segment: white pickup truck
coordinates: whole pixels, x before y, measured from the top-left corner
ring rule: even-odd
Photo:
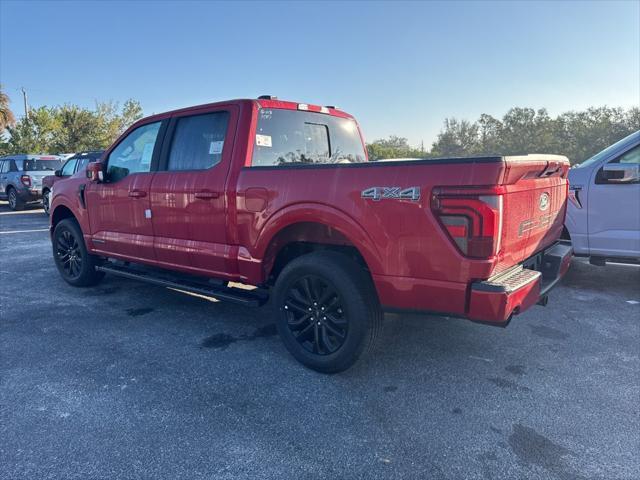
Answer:
[[[590,262],[597,265],[604,265],[607,260],[636,263],[640,261],[640,131],[637,131],[603,150],[584,162],[573,167],[569,172],[570,187],[568,208],[565,223],[565,237],[571,240],[575,255],[590,257]]]

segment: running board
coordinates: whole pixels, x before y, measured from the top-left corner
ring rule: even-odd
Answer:
[[[169,272],[149,270],[145,270],[123,266],[111,264],[107,265],[96,266],[96,270],[129,279],[136,280],[156,285],[206,296],[210,296],[220,300],[228,301],[247,306],[257,307],[263,305],[268,299],[266,292],[257,290],[246,290],[241,288],[231,287],[218,287],[209,285],[195,281],[191,281],[187,278],[179,276],[174,276]]]

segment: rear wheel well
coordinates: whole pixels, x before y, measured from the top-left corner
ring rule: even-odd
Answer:
[[[368,273],[368,269],[365,260],[357,249],[351,245],[336,245],[308,242],[291,242],[279,250],[268,278],[268,284],[273,284],[285,266],[293,260],[303,255],[320,251],[329,251],[339,253],[351,259],[360,266]]]
[[[51,225],[55,230],[56,225],[61,221],[66,218],[71,218],[77,221],[71,210],[67,207],[62,205],[56,208],[52,214],[51,219]]]
[[[345,235],[335,229],[324,224],[313,222],[301,222],[287,227],[282,230],[272,239],[264,258],[265,278],[267,284],[273,285],[285,266],[294,259],[306,254],[319,251],[330,251],[340,253],[353,260],[369,274],[369,270],[366,261],[360,252]]]

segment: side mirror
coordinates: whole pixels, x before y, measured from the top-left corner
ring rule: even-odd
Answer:
[[[92,162],[87,165],[86,170],[86,175],[88,179],[92,182],[101,182],[104,180],[103,163],[99,162]]]
[[[610,163],[602,166],[602,178],[608,183],[633,183],[640,182],[640,164],[624,163]]]
[[[63,170],[59,169],[55,171],[54,174],[57,177],[62,177],[62,171]]]

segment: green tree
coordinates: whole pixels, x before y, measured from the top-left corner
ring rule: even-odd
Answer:
[[[50,147],[59,129],[59,122],[55,110],[47,107],[42,107],[29,110],[29,117],[28,121],[25,116],[17,122],[14,126],[7,129],[10,135],[8,142],[8,153],[51,153]]]
[[[121,109],[117,103],[111,102],[96,103],[96,108],[92,110],[70,104],[54,107],[42,107],[30,110],[29,119],[23,118],[13,126],[8,127],[10,137],[5,146],[6,153],[65,153],[106,148],[132,123],[142,117],[142,109],[138,101],[128,100]]]
[[[367,145],[368,155],[370,160],[376,160],[392,158],[412,158],[425,156],[423,152],[409,145],[407,138],[392,135],[385,139],[379,139]]]
[[[474,155],[479,151],[480,142],[479,135],[479,127],[477,123],[472,123],[466,120],[459,120],[452,118],[450,119],[445,119],[444,126],[444,130],[439,134],[437,139],[432,148],[431,156],[442,157],[452,157]]]
[[[475,123],[466,120],[446,119],[442,130],[433,144],[430,156],[512,155],[531,153],[548,153],[565,155],[574,163],[583,161],[609,145],[635,131],[640,130],[640,108],[635,107],[630,109],[603,107],[591,107],[584,111],[562,113],[553,119],[544,108],[537,110],[517,107],[510,109],[500,120],[483,113]]]

